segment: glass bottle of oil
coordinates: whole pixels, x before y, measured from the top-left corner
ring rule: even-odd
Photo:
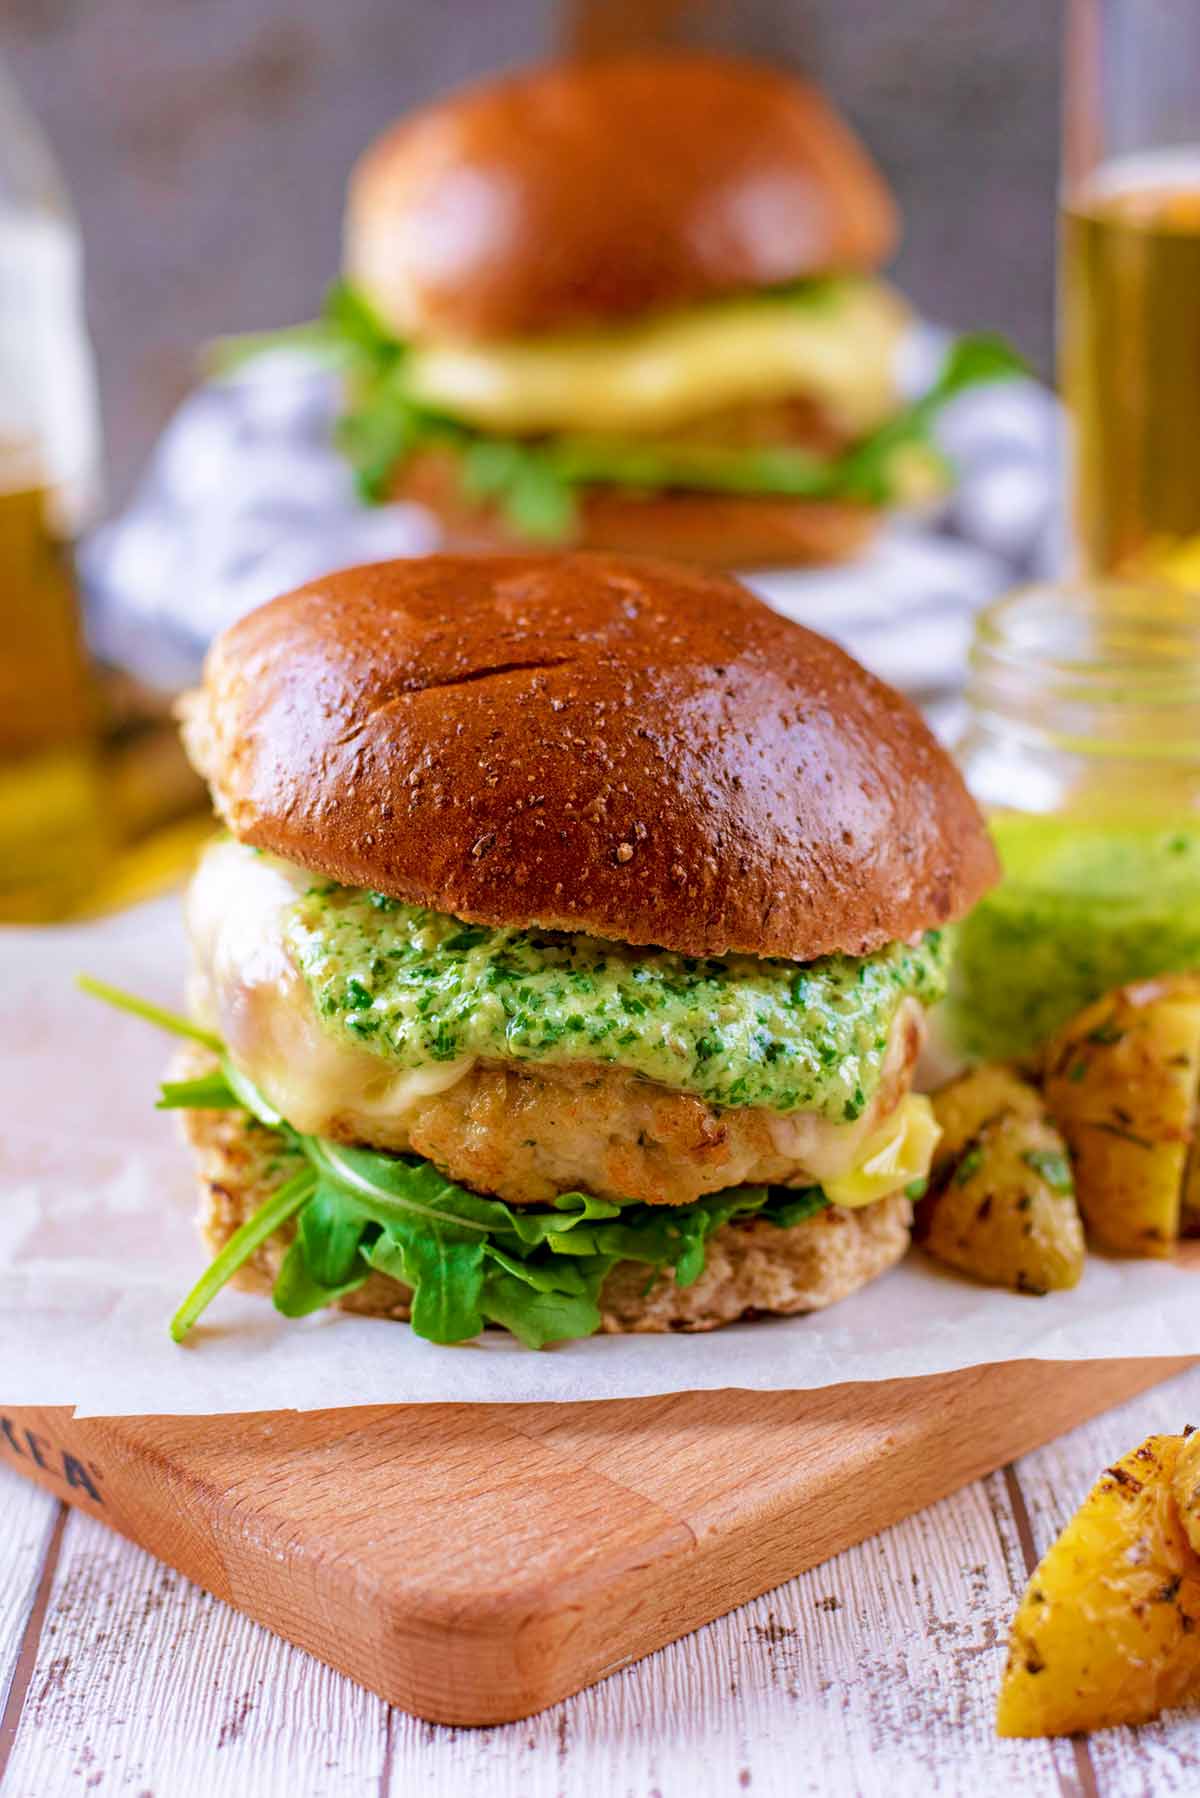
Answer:
[[[0,64],[0,921],[43,920],[66,914],[84,897],[103,863],[107,837],[91,690],[71,567],[71,541],[98,499],[99,437],[92,359],[83,316],[80,238],[66,191],[47,144]]]

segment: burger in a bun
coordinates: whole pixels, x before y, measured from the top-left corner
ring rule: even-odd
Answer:
[[[910,1090],[927,1008],[943,991],[951,925],[992,882],[997,868],[985,827],[954,766],[907,703],[827,641],[773,613],[730,578],[664,563],[585,555],[419,559],[348,570],[271,602],[223,634],[185,711],[185,739],[229,832],[206,851],[186,901],[193,959],[188,1043],[163,1099],[183,1112],[199,1168],[204,1236],[215,1259],[174,1322],[181,1336],[226,1281],[269,1293],[289,1316],[330,1304],[405,1320],[435,1342],[458,1342],[498,1324],[532,1346],[597,1332],[700,1330],[766,1313],[811,1312],[851,1293],[900,1259],[937,1133],[927,1101]]]
[[[994,338],[963,339],[951,352],[935,386],[914,402],[902,396],[898,352],[910,320],[904,301],[876,274],[897,241],[896,207],[881,174],[826,99],[794,76],[741,60],[680,52],[547,67],[471,87],[405,117],[366,152],[351,177],[345,221],[343,280],[332,290],[318,342],[344,366],[346,399],[339,437],[367,499],[415,499],[438,517],[447,549],[498,549],[538,540],[566,546],[674,556],[725,567],[828,561],[854,552],[889,506],[926,500],[947,481],[928,429],[939,404],[966,385],[1013,372],[1018,360]]]

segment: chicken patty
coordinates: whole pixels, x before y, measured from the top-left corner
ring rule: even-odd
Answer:
[[[710,1193],[743,1184],[810,1185],[849,1171],[869,1138],[907,1093],[921,1041],[921,1012],[915,1006],[907,1013],[885,1076],[871,1104],[854,1124],[834,1125],[812,1113],[780,1114],[761,1108],[719,1108],[618,1069],[598,1067],[532,1068],[525,1064],[479,1064],[449,1089],[414,1102],[400,1140],[380,1142],[376,1131],[373,1146],[414,1150],[457,1182],[517,1204],[546,1204],[563,1192],[580,1188],[608,1199],[681,1206]],[[331,1134],[345,1141],[363,1141],[352,1118],[334,1119]]]

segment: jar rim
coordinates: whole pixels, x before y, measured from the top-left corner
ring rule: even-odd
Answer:
[[[1006,595],[979,614],[969,658],[974,676],[1019,674],[1048,697],[1089,698],[1095,702],[1200,704],[1200,591],[1139,581],[1079,580],[1026,586]]]
[[[1080,580],[1026,586],[999,599],[978,616],[969,659],[967,697],[977,715],[1001,720],[1008,727],[1050,745],[1101,754],[1200,759],[1200,593],[1147,581]]]

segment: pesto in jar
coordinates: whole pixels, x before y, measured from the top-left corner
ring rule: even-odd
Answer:
[[[840,1123],[860,1116],[878,1086],[895,1012],[907,996],[931,1005],[945,990],[948,934],[930,931],[913,946],[897,943],[862,958],[834,954],[808,964],[741,956],[697,958],[562,933],[476,925],[360,890],[322,884],[313,887],[285,913],[284,938],[325,1024],[396,1066],[413,1069],[468,1058],[616,1066],[721,1106],[762,1106],[782,1113],[808,1109]]]
[[[1183,822],[1163,823],[1000,814],[991,823],[1004,868],[1003,883],[982,899],[959,929],[948,1021],[958,1047],[971,1056],[1006,1058],[1029,1053],[1088,1003],[1121,984],[1161,973],[1200,968],[1200,827]]]

